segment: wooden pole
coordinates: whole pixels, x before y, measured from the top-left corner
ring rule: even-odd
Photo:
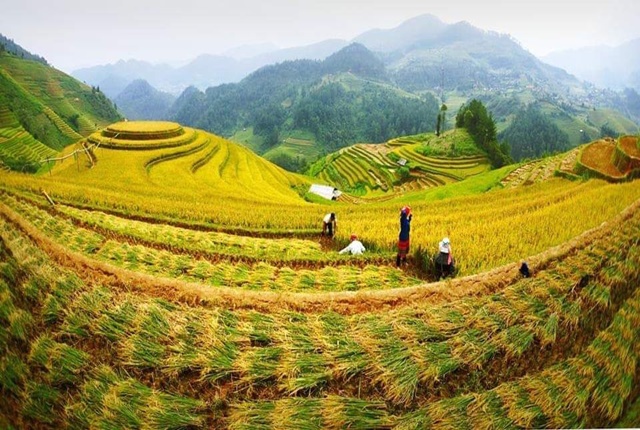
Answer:
[[[55,206],[55,203],[49,195],[42,189],[41,190],[41,191],[49,203],[50,205]]]

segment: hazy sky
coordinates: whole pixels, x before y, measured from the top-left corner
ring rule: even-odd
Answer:
[[[188,60],[204,53],[217,54],[240,45],[270,42],[282,47],[306,45],[330,38],[350,39],[371,28],[393,28],[405,20],[429,12],[448,24],[465,20],[480,28],[510,34],[532,53],[543,55],[555,50],[594,45],[616,45],[640,36],[640,1],[634,0],[325,0],[106,0],[0,0],[0,32],[32,52],[43,56],[58,69],[68,72],[84,66],[111,63],[121,59],[134,58],[154,62]]]

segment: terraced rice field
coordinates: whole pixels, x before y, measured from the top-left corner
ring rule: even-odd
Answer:
[[[145,139],[150,149],[98,148],[91,168],[66,160],[53,169],[51,176],[33,177],[0,171],[0,426],[19,428],[173,428],[284,429],[359,428],[363,429],[605,427],[616,424],[636,397],[640,348],[640,192],[638,182],[611,184],[601,180],[577,181],[538,177],[531,185],[420,202],[421,190],[413,193],[412,247],[434,250],[443,234],[450,235],[461,274],[455,278],[431,283],[418,252],[402,271],[393,265],[400,199],[356,205],[338,202],[324,205],[303,200],[309,179],[286,172],[223,139],[194,129],[190,140],[177,147],[166,147],[161,139]],[[318,238],[318,222],[328,210],[338,213],[338,238],[333,242]],[[359,258],[336,254],[350,232],[358,231],[368,251]],[[523,280],[517,272],[520,258],[526,258],[534,275]],[[42,187],[57,203],[52,206],[39,191]],[[148,124],[150,135],[167,129]]]
[[[636,158],[640,158],[640,144],[638,138],[634,136],[625,136],[619,139],[619,143],[624,152],[631,157]]]
[[[639,227],[637,207],[551,261],[531,279],[486,279],[480,291],[461,291],[455,300],[433,289],[430,298],[377,309],[370,297],[354,298],[350,305],[335,309],[265,309],[247,301],[238,309],[195,302],[173,290],[158,297],[156,291],[129,287],[91,270],[75,273],[57,262],[74,256],[41,251],[38,233],[27,233],[9,221],[2,221],[2,330],[7,348],[2,360],[2,388],[10,405],[19,413],[6,418],[19,425],[131,426],[137,423],[155,428],[206,427],[241,428],[245,427],[318,428],[352,426],[364,428],[444,428],[462,421],[473,427],[484,422],[500,428],[602,426],[618,418],[631,394],[636,368],[640,304],[635,286],[640,275],[640,247],[633,235]],[[455,282],[446,289],[464,288],[464,284]],[[295,302],[304,307],[304,297]]]
[[[365,197],[369,194],[375,198],[379,197],[376,191],[402,193],[427,189],[459,181],[489,171],[488,159],[483,155],[477,155],[461,157],[425,156],[416,151],[423,146],[412,141],[391,141],[385,144],[359,144],[343,149],[338,153],[327,157],[317,175],[321,179],[346,191]],[[401,168],[407,169],[409,174],[401,175]]]
[[[17,159],[29,162],[39,162],[46,158],[55,156],[56,151],[46,146],[34,138],[21,126],[12,113],[5,107],[0,107],[0,158],[7,159]]]
[[[501,184],[505,187],[516,187],[524,185],[530,185],[546,181],[553,177],[558,170],[569,175],[575,175],[574,170],[576,160],[580,150],[577,148],[567,153],[528,162],[520,166],[501,181]]]
[[[582,162],[591,168],[607,176],[618,178],[622,176],[622,173],[611,163],[616,145],[612,142],[604,141],[598,141],[587,146],[583,151],[580,158]]]
[[[55,151],[36,140],[28,133],[24,130],[16,129],[0,129],[0,135],[4,139],[0,150],[10,156],[32,161],[40,161],[48,157],[55,155]]]

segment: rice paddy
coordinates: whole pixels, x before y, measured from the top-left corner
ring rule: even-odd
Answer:
[[[143,147],[99,146],[92,166],[66,160],[40,178],[0,171],[0,425],[15,428],[183,428],[280,429],[569,428],[614,426],[636,398],[640,352],[640,188],[637,182],[614,184],[597,179],[574,181],[539,173],[563,164],[567,156],[544,160],[499,185],[510,170],[490,180],[494,188],[437,198],[429,187],[360,204],[309,202],[304,197],[310,179],[283,171],[224,139],[196,130],[182,129],[180,146],[164,145],[179,128],[166,124],[148,124],[127,132],[141,131]],[[409,266],[398,270],[394,265],[398,207],[407,201],[413,206],[412,251]],[[430,258],[443,234],[451,237],[460,272],[456,278],[437,281],[429,271]],[[361,257],[337,254],[351,231],[359,232],[367,250]],[[333,241],[319,236],[319,220],[329,211],[338,213],[338,236]],[[517,273],[520,260],[526,258],[534,274],[524,279]],[[440,188],[453,194],[468,182],[457,180]],[[460,158],[457,172],[473,171],[471,159]],[[478,184],[486,173],[474,173],[468,184]]]

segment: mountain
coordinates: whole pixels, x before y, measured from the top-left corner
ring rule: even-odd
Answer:
[[[446,24],[433,15],[420,15],[390,29],[373,29],[354,38],[355,46],[365,46],[368,51],[341,52],[349,43],[338,39],[325,41],[304,47],[276,50],[249,57],[251,52],[269,51],[268,45],[229,53],[238,57],[203,55],[177,70],[138,66],[137,73],[155,87],[176,94],[176,90],[192,86],[207,91],[198,95],[190,91],[187,97],[181,97],[181,106],[171,108],[169,116],[189,124],[197,123],[202,127],[237,139],[258,150],[265,150],[265,140],[273,141],[276,136],[273,120],[268,128],[251,129],[257,117],[265,117],[263,110],[272,110],[268,117],[283,116],[281,112],[308,95],[311,82],[339,83],[345,88],[362,85],[362,78],[385,83],[387,89],[393,87],[396,94],[434,95],[454,113],[464,103],[476,99],[481,100],[491,111],[501,134],[515,122],[529,117],[523,114],[531,103],[540,105],[544,115],[568,136],[568,144],[561,133],[551,133],[563,141],[549,143],[553,148],[570,147],[607,134],[635,133],[640,119],[640,109],[637,91],[629,88],[622,93],[611,90],[603,90],[535,57],[508,35],[479,29],[466,22]],[[111,77],[108,81],[104,70],[96,74],[94,84],[112,87],[120,68],[129,74],[127,79],[134,80],[127,63],[120,63],[109,70]],[[220,100],[228,100],[236,111],[237,103],[233,98],[252,86],[250,97],[242,115],[226,112]],[[275,101],[283,85],[283,76],[287,76],[298,89],[306,88],[305,93],[281,98],[279,106]],[[633,73],[634,45],[629,43],[624,55],[631,63],[620,64],[619,69],[629,69],[629,80],[640,80],[640,73]],[[323,61],[321,66],[307,67],[305,62],[274,69],[268,67],[301,58]],[[284,138],[314,142],[319,137],[305,134],[290,136]],[[329,60],[334,53],[341,53],[347,59],[334,56],[330,61],[341,62],[338,72],[332,72]],[[242,88],[218,84],[237,82],[250,73],[252,77],[243,81]],[[537,133],[543,129],[523,130],[516,135]],[[284,129],[293,130],[296,126],[290,118]],[[191,97],[197,108],[184,106]],[[333,136],[331,145],[337,145],[339,137]],[[541,122],[527,120],[528,127]],[[311,73],[300,78],[295,73]]]
[[[360,141],[381,142],[401,134],[414,134],[434,129],[439,106],[431,94],[420,96],[399,89],[389,79],[383,63],[370,51],[360,44],[352,44],[321,61],[303,60],[289,61],[261,68],[236,84],[226,84],[209,88],[204,93],[194,88],[187,89],[174,104],[169,119],[188,125],[205,129],[224,136],[231,136],[260,152],[265,152],[287,141],[293,141],[306,147],[316,147],[316,152],[336,149]]]
[[[114,64],[85,68],[74,71],[72,76],[86,83],[99,88],[107,87],[109,92],[107,95],[113,99],[130,83],[137,79],[143,79],[147,81],[156,88],[166,88],[171,87],[170,79],[166,78],[172,74],[174,69],[170,66],[165,64],[156,65],[151,63],[132,59],[127,61],[121,60]]]
[[[482,30],[464,22],[447,25],[430,15],[425,15],[408,21],[393,29],[387,30],[377,30],[366,33],[356,39],[372,50],[381,52],[387,68],[397,83],[402,87],[410,91],[420,91],[438,89],[446,91],[458,91],[470,93],[479,89],[490,89],[501,91],[528,86],[549,88],[552,92],[571,86],[580,86],[579,81],[561,70],[544,64],[514,41],[510,36]]]
[[[322,64],[321,70],[326,74],[332,74],[344,72],[349,72],[364,78],[368,78],[384,80],[388,80],[388,78],[384,65],[374,54],[361,44],[354,43],[329,56]]]
[[[399,50],[403,50],[418,42],[430,37],[434,37],[442,32],[448,26],[434,16],[429,14],[425,14],[408,20],[393,29],[376,29],[370,30],[354,38],[353,42],[359,43],[364,45],[370,49],[377,52],[391,52]]]
[[[108,87],[108,96],[114,99],[128,84],[137,79],[142,79],[161,91],[177,94],[192,85],[202,89],[221,84],[237,82],[252,72],[266,65],[299,59],[321,60],[348,45],[347,41],[332,39],[305,46],[283,49],[269,50],[270,45],[261,45],[255,48],[232,50],[222,55],[202,54],[184,66],[175,68],[165,64],[158,65],[136,60],[120,61],[114,64],[85,68],[74,71],[72,75],[78,79],[100,88]]]
[[[188,86],[192,85],[201,88],[206,88],[210,86],[228,82],[236,82],[248,73],[247,68],[242,62],[234,58],[217,55],[206,55],[201,55],[184,66],[173,70],[167,79],[170,84],[166,85],[162,85],[158,84],[158,88],[162,89],[171,86],[166,90],[171,91],[178,89],[181,91]]]
[[[527,51],[508,35],[479,29],[466,22],[445,24],[432,15],[423,15],[407,21],[393,29],[368,31],[354,39],[376,52],[384,62],[389,79],[406,91],[414,93],[432,92],[437,95],[455,111],[465,102],[474,99],[482,100],[494,116],[501,136],[544,134],[558,139],[543,146],[528,147],[526,151],[515,150],[514,156],[539,156],[550,148],[564,149],[604,135],[634,133],[638,131],[637,123],[640,119],[636,92],[620,94],[613,91],[603,91],[557,67],[544,63]],[[532,121],[527,108],[531,104],[538,104],[543,121]],[[513,125],[513,121],[524,121],[517,126],[518,132],[502,133]],[[549,132],[547,119],[564,133]]]
[[[175,100],[173,95],[159,91],[154,88],[145,80],[138,79],[130,83],[114,100],[119,109],[128,119],[137,120],[157,120],[165,118],[170,107]]]
[[[340,39],[329,39],[320,42],[299,47],[286,48],[256,56],[246,60],[250,67],[252,72],[263,66],[287,61],[291,61],[299,59],[322,60],[335,53],[347,46],[350,42]]]
[[[553,52],[541,58],[546,62],[562,68],[582,79],[591,82],[599,87],[619,90],[628,87],[640,92],[640,37],[621,45],[613,47],[605,46],[587,47],[578,49]]]
[[[40,168],[43,159],[55,156],[64,147],[93,132],[97,128],[118,120],[120,116],[110,100],[96,88],[92,88],[77,81],[71,77],[39,61],[28,60],[11,53],[0,53],[0,160],[4,165],[17,170],[34,172]]]

